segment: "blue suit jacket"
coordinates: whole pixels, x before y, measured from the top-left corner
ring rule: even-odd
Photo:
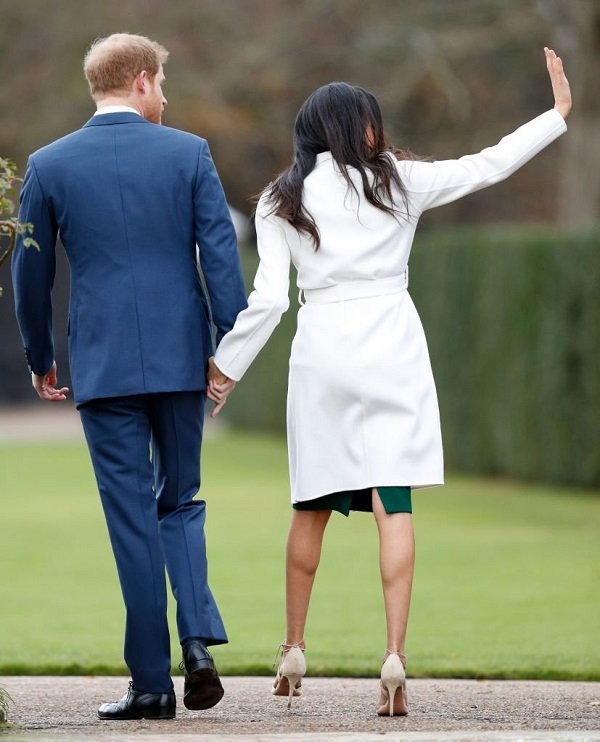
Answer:
[[[30,369],[38,375],[46,374],[54,360],[51,293],[55,271],[55,245],[58,232],[66,250],[71,270],[71,290],[69,320],[69,353],[74,395],[78,405],[95,398],[158,392],[201,390],[206,386],[206,360],[213,352],[209,309],[197,269],[196,244],[219,340],[233,325],[246,300],[234,231],[224,195],[206,141],[191,134],[154,124],[131,112],[96,115],[81,129],[43,148],[30,157],[21,193],[20,221],[32,223],[39,251],[18,241],[12,263],[17,316]]]

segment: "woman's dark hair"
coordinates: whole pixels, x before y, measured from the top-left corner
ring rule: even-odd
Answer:
[[[348,171],[349,166],[359,171],[365,196],[369,203],[387,213],[395,215],[399,213],[393,202],[394,188],[400,193],[408,216],[408,206],[406,193],[391,154],[399,159],[407,157],[407,153],[390,148],[385,138],[380,107],[374,95],[360,87],[341,82],[334,82],[317,89],[300,108],[294,126],[294,150],[293,163],[266,188],[265,194],[272,207],[270,212],[284,219],[296,229],[309,235],[318,250],[320,243],[320,235],[314,219],[302,204],[303,180],[314,169],[318,153],[330,151],[349,187],[360,195]],[[369,141],[366,134],[370,126],[372,136]],[[368,171],[374,176],[369,180]]]

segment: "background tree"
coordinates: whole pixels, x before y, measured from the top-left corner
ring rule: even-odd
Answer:
[[[488,145],[552,103],[543,60],[543,46],[555,42],[573,82],[576,105],[568,123],[573,134],[560,143],[562,158],[542,156],[490,197],[486,192],[427,216],[427,223],[496,220],[544,221],[560,224],[598,223],[598,183],[593,168],[599,105],[591,75],[597,67],[600,5],[594,0],[390,0],[252,0],[178,0],[107,0],[101,4],[67,0],[50,5],[44,0],[0,0],[3,23],[0,29],[0,118],[0,150],[24,166],[27,153],[82,124],[93,111],[80,68],[82,57],[93,38],[119,30],[139,31],[158,38],[173,52],[167,68],[169,106],[165,122],[208,137],[231,203],[249,213],[249,198],[290,161],[292,121],[300,104],[315,87],[339,78],[371,88],[381,100],[392,139],[426,156],[451,157]]]
[[[14,249],[17,235],[24,234],[32,235],[33,231],[33,225],[20,223],[16,217],[9,216],[14,212],[14,205],[8,196],[13,192],[14,183],[21,180],[16,175],[16,165],[9,160],[0,157],[0,217],[8,213],[8,218],[0,219],[0,268],[7,261]],[[24,239],[25,247],[33,246],[38,247],[34,239],[29,236]],[[0,285],[0,296],[2,296],[2,289]]]
[[[569,61],[576,115],[569,122],[569,137],[565,137],[565,145],[562,151],[562,164],[558,186],[559,198],[559,222],[569,227],[576,227],[597,225],[600,211],[600,179],[597,174],[600,161],[600,138],[598,134],[600,115],[597,75],[600,68],[600,3],[595,0],[572,0],[568,4],[557,0],[545,0],[540,6],[542,12],[554,30],[555,45]]]

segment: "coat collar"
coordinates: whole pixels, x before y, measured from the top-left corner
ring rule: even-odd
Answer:
[[[117,112],[93,116],[83,127],[121,124],[138,123],[152,125],[152,122],[135,113],[123,112]]]
[[[329,151],[325,151],[317,154],[316,157],[317,164],[321,164],[323,162],[334,159],[333,158],[333,154]]]

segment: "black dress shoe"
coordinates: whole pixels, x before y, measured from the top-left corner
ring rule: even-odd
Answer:
[[[118,702],[102,704],[98,710],[98,717],[102,719],[117,720],[152,719],[168,719],[175,718],[176,712],[176,698],[173,690],[168,693],[148,693],[135,690],[131,681],[128,692]]]
[[[183,701],[186,708],[193,710],[201,710],[210,708],[216,705],[225,694],[211,655],[202,641],[196,639],[187,641],[183,648],[183,661],[179,668],[185,670],[184,693]]]

